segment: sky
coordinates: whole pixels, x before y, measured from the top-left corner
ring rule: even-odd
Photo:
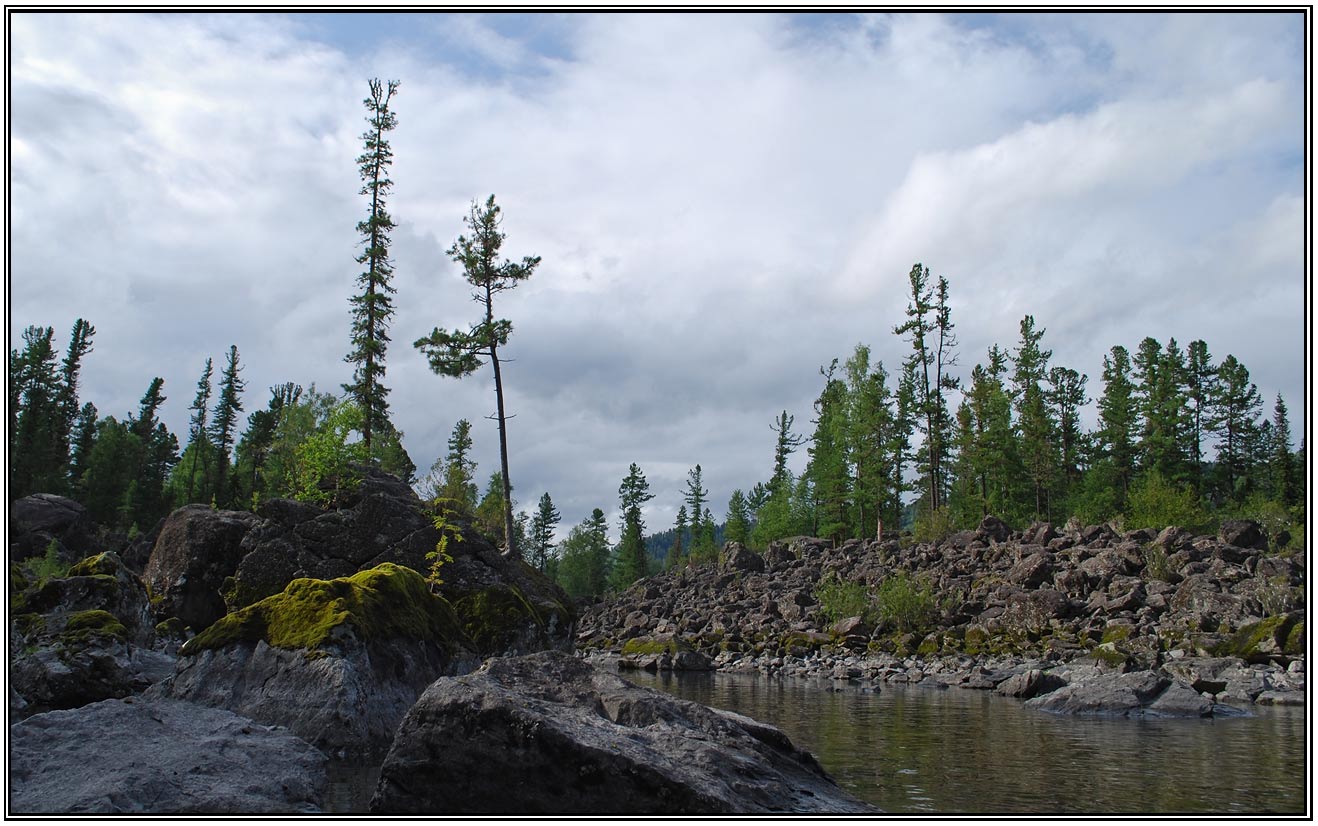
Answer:
[[[547,490],[563,517],[560,536],[599,506],[618,533],[618,486],[634,461],[656,495],[644,514],[649,531],[671,527],[690,469],[700,463],[717,521],[730,495],[770,476],[776,416],[785,409],[808,436],[824,367],[865,342],[894,374],[910,347],[892,331],[903,319],[915,262],[948,279],[963,378],[993,344],[1015,348],[1023,315],[1034,315],[1054,362],[1088,375],[1090,397],[1101,394],[1102,357],[1116,344],[1133,351],[1144,337],[1206,340],[1215,362],[1232,353],[1248,367],[1270,415],[1276,394],[1285,396],[1298,438],[1305,393],[1304,29],[1302,13],[727,14],[87,14],[10,13],[8,313],[11,349],[27,325],[54,326],[61,351],[76,317],[97,327],[79,389],[106,416],[132,412],[154,376],[165,378],[163,420],[186,442],[188,411],[204,362],[239,347],[247,413],[266,406],[269,387],[289,381],[335,392],[350,378],[348,298],[356,291],[357,224],[369,210],[358,175],[368,78],[398,79],[392,196],[395,311],[386,363],[391,415],[421,476],[443,453],[456,420],[471,419],[481,485],[498,466],[492,371],[457,380],[434,375],[412,342],[435,328],[467,328],[479,314],[449,250],[473,201],[494,194],[504,213],[505,256],[543,258],[532,279],[499,297],[496,313],[514,323],[505,372],[513,498],[528,511]]]

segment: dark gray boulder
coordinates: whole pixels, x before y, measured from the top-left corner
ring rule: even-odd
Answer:
[[[265,726],[223,710],[203,708],[184,702],[132,700],[105,700],[75,710],[41,713],[9,727],[9,812],[17,814],[233,814],[318,813],[325,789],[325,757],[289,732]]]
[[[1251,520],[1229,520],[1221,524],[1218,536],[1223,543],[1241,548],[1264,550],[1268,550],[1268,542],[1267,537],[1259,524]]]
[[[741,542],[727,542],[721,552],[722,565],[725,570],[755,572],[763,572],[765,568],[765,559],[758,554],[748,549]]]
[[[53,494],[37,493],[15,501],[10,508],[10,562],[18,562],[28,558],[43,555],[51,540],[56,541],[60,558],[67,564],[105,550],[96,525],[84,507],[74,500]]]
[[[716,710],[639,687],[559,651],[518,658],[492,659],[473,675],[439,680],[429,687],[403,721],[382,770],[370,810],[382,814],[549,814],[874,813],[873,809],[840,791],[808,753],[796,748],[780,730],[736,714]]]
[[[1029,669],[998,684],[995,690],[997,694],[1024,699],[1028,699],[1054,691],[1065,686],[1066,682],[1061,677],[1039,669]]]
[[[233,574],[242,558],[242,539],[260,521],[256,515],[248,512],[215,510],[205,505],[196,504],[185,506],[173,512],[162,526],[142,576],[159,601],[158,614],[165,617],[175,617],[199,632],[226,614],[226,607],[220,591],[225,579]]]
[[[1172,679],[1159,672],[1144,670],[1118,674],[1097,674],[1027,701],[1027,706],[1052,713],[1085,716],[1152,718],[1175,717],[1205,717],[1230,714],[1237,710],[1216,706],[1187,683]]]

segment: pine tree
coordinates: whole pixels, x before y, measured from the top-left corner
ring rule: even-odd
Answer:
[[[188,478],[185,500],[179,504],[201,501],[209,501],[210,495],[197,492],[196,485],[199,468],[203,482],[210,480],[210,466],[213,460],[214,447],[210,439],[207,423],[212,387],[213,364],[212,359],[208,357],[197,386],[197,393],[190,408],[192,412],[189,427],[189,438],[184,453],[184,461],[188,467]]]
[[[551,552],[554,546],[553,540],[555,528],[561,520],[561,515],[555,508],[549,493],[545,492],[539,500],[537,512],[532,519],[530,533],[532,554],[531,563],[542,572],[546,571],[551,558]]]
[[[728,504],[724,530],[724,539],[728,542],[736,542],[744,544],[749,541],[751,522],[750,513],[746,498],[740,489],[734,489]]]
[[[648,555],[644,542],[644,522],[641,512],[643,504],[654,497],[649,492],[649,485],[638,465],[633,462],[619,489],[620,505],[622,513],[622,532],[613,573],[613,587],[621,591],[648,574]]]
[[[476,462],[469,457],[473,446],[470,420],[462,419],[456,423],[447,444],[448,451],[445,459],[443,481],[440,495],[469,511],[476,507],[477,487],[475,483]]]
[[[671,570],[680,566],[682,561],[688,517],[685,505],[679,505],[674,528],[674,543],[670,548],[665,561],[665,568]]]
[[[1048,374],[1048,364],[1052,351],[1042,349],[1041,341],[1046,329],[1036,329],[1033,316],[1027,314],[1020,323],[1021,342],[1014,355],[1013,394],[1016,404],[1021,459],[1027,476],[1033,486],[1033,514],[1035,519],[1044,518],[1048,512],[1058,464],[1054,424],[1048,413],[1045,394],[1042,384]]]
[[[70,466],[74,489],[80,496],[82,488],[82,480],[96,440],[98,411],[92,402],[87,402],[82,406],[73,429]]]
[[[505,487],[501,472],[495,471],[490,476],[484,493],[474,512],[475,522],[481,532],[490,537],[496,537],[504,531],[505,526],[503,522],[504,514],[511,511],[512,506],[507,498],[511,495],[511,489]]]
[[[930,282],[931,272],[918,262],[910,272],[911,300],[906,311],[908,320],[894,329],[895,334],[909,337],[914,351],[904,364],[904,370],[914,382],[911,388],[911,416],[921,423],[925,437],[923,456],[925,497],[928,509],[935,512],[941,508],[947,487],[947,470],[944,466],[950,449],[952,418],[943,392],[957,388],[958,381],[945,371],[956,363],[954,327],[951,321],[946,278],[939,278],[936,287]]]
[[[1217,455],[1217,472],[1221,478],[1225,494],[1236,501],[1243,501],[1245,491],[1237,489],[1237,484],[1243,480],[1248,470],[1249,444],[1258,426],[1257,421],[1262,402],[1255,385],[1250,382],[1248,370],[1232,355],[1228,355],[1218,368],[1218,382],[1211,407],[1212,414],[1208,421],[1208,429],[1219,436]]]
[[[1271,434],[1271,441],[1268,459],[1268,489],[1272,498],[1288,506],[1299,503],[1301,486],[1294,455],[1291,450],[1291,435],[1287,408],[1279,392],[1275,400]]]
[[[59,460],[59,424],[63,417],[59,402],[60,387],[55,368],[56,353],[53,344],[54,328],[30,326],[23,331],[24,349],[16,357],[11,353],[11,394],[18,393],[17,414],[11,439],[10,497],[15,500],[36,492],[57,492],[60,474],[52,472]]]
[[[1134,475],[1136,450],[1135,436],[1138,423],[1134,385],[1131,379],[1131,360],[1124,347],[1118,345],[1111,348],[1110,355],[1105,357],[1103,374],[1104,392],[1098,402],[1099,416],[1099,429],[1096,435],[1101,454],[1110,464],[1113,475],[1120,487],[1120,495],[1116,502],[1117,509],[1123,507]]]
[[[805,474],[813,486],[817,523],[814,527],[816,535],[838,541],[848,532],[851,487],[846,452],[846,436],[848,428],[846,417],[846,388],[842,381],[833,377],[837,363],[835,359],[827,369],[820,368],[825,380],[825,388],[815,403],[816,425],[809,452],[811,458]]]
[[[57,455],[61,465],[71,477],[70,468],[75,425],[79,416],[78,381],[82,360],[92,349],[92,340],[96,329],[82,318],[75,321],[70,334],[70,342],[61,366],[59,389],[57,395],[58,403],[62,417],[57,435],[58,440]],[[64,488],[68,489],[72,481],[70,477]]]
[[[849,533],[852,537],[865,537],[877,534],[879,523],[892,517],[901,505],[894,477],[895,463],[892,453],[895,419],[887,383],[887,374],[881,361],[871,370],[869,365],[870,349],[859,343],[845,365],[847,400],[845,409],[847,426],[846,449],[853,471],[852,493],[853,511]]]
[[[345,357],[346,362],[356,365],[352,383],[342,386],[363,412],[362,431],[366,452],[372,458],[373,433],[389,429],[387,397],[389,390],[380,383],[385,371],[384,361],[389,338],[387,332],[394,310],[391,296],[396,290],[389,284],[394,269],[389,257],[390,232],[395,226],[386,208],[386,200],[392,185],[387,173],[394,156],[384,134],[396,127],[396,118],[389,105],[399,86],[398,80],[385,84],[377,78],[368,81],[370,95],[363,102],[368,112],[368,129],[362,136],[366,150],[357,160],[363,185],[360,194],[370,196],[370,208],[367,219],[358,223],[357,229],[363,238],[364,249],[356,260],[367,268],[356,279],[362,293],[350,298],[352,323],[351,350]]]
[[[1083,434],[1081,430],[1079,412],[1089,402],[1085,390],[1088,377],[1070,368],[1052,367],[1048,374],[1050,388],[1046,396],[1053,409],[1052,419],[1055,423],[1061,462],[1061,481],[1067,489],[1078,481],[1081,473],[1080,464],[1083,451]]]
[[[690,506],[690,512],[692,516],[690,553],[698,559],[708,555],[711,549],[706,547],[702,540],[704,534],[701,519],[709,491],[702,486],[702,467],[698,464],[693,468],[689,470],[686,490],[684,494],[684,502]]]
[[[793,452],[805,442],[803,435],[791,434],[791,428],[795,417],[789,416],[784,409],[780,416],[771,427],[777,435],[775,450],[774,467],[769,486],[771,493],[787,476],[787,460]]]
[[[1213,364],[1206,344],[1202,339],[1189,343],[1186,356],[1186,397],[1191,406],[1189,427],[1187,435],[1188,445],[1187,457],[1192,464],[1194,481],[1197,488],[1202,487],[1204,472],[1204,441],[1207,435],[1207,423],[1211,416],[1211,405],[1216,383],[1216,368]]]
[[[493,317],[494,296],[517,285],[531,276],[540,261],[540,257],[524,257],[519,264],[505,259],[501,264],[498,258],[505,236],[500,230],[500,210],[491,194],[483,208],[473,203],[465,221],[472,233],[471,239],[461,234],[447,254],[463,267],[465,279],[474,287],[473,298],[483,309],[483,319],[467,331],[434,329],[430,335],[415,341],[413,345],[427,356],[432,370],[439,375],[461,377],[474,373],[488,358],[494,372],[502,477],[510,490],[505,407],[501,368],[498,348],[507,344],[512,328],[511,322]],[[510,508],[505,514],[505,537],[508,554],[519,556],[513,533],[512,512]],[[505,499],[510,502],[510,493],[505,492]]]
[[[248,420],[247,427],[238,442],[236,450],[236,480],[238,489],[237,504],[253,506],[270,496],[263,477],[263,471],[273,449],[278,427],[285,410],[296,404],[302,393],[302,387],[291,382],[269,388],[271,396],[265,409],[253,412]]]
[[[228,505],[232,500],[228,473],[231,463],[230,451],[233,446],[238,413],[243,411],[241,396],[246,384],[239,377],[239,356],[236,345],[231,345],[221,377],[218,400],[214,409],[209,436],[215,452],[215,466],[211,491],[216,502],[223,507]]]

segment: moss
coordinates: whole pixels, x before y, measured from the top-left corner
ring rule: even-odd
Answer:
[[[385,564],[342,578],[330,580],[303,578],[293,580],[283,591],[224,617],[185,644],[179,653],[189,655],[235,643],[262,640],[273,647],[288,649],[317,649],[337,641],[348,628],[361,640],[396,638],[431,640],[448,647],[466,639],[450,604],[443,598],[432,594],[419,572],[390,563]]]
[[[258,590],[240,582],[233,575],[224,579],[219,590],[220,596],[230,610],[236,610],[253,604],[269,594],[262,594]]]
[[[1130,638],[1133,632],[1133,627],[1126,624],[1115,624],[1105,628],[1100,641],[1100,644],[1124,641]]]
[[[1302,655],[1305,653],[1304,622],[1296,622],[1287,635],[1283,648],[1283,653],[1294,656]]]
[[[511,585],[504,587],[484,589],[457,598],[453,606],[464,633],[476,646],[481,653],[491,652],[504,649],[511,639],[532,625],[543,631],[546,625],[545,620],[519,589]]]
[[[937,653],[940,648],[940,640],[938,634],[930,634],[924,638],[917,648],[916,653],[921,656],[931,656]]]
[[[1278,651],[1284,650],[1297,619],[1290,615],[1281,615],[1268,618],[1242,627],[1229,637],[1213,647],[1212,652],[1215,656],[1235,656],[1247,660],[1267,659],[1269,651],[1260,651],[1261,647],[1272,648]]]
[[[675,655],[682,651],[694,650],[685,640],[675,637],[667,640],[657,640],[650,638],[635,638],[627,640],[620,651],[623,656],[640,656],[667,653]]]
[[[14,616],[13,621],[16,628],[21,634],[26,635],[34,633],[39,633],[45,628],[46,622],[44,615],[33,613],[24,613]]]
[[[68,576],[88,576],[101,575],[113,578],[118,572],[118,568],[106,552],[82,560],[69,569]]]
[[[963,650],[966,654],[975,655],[984,653],[987,649],[988,645],[988,635],[986,630],[980,627],[974,626],[966,629],[964,636]]]
[[[183,622],[179,619],[175,617],[166,620],[156,625],[155,630],[156,635],[160,637],[176,637],[181,638],[186,636],[186,628]]]
[[[1125,665],[1128,659],[1127,655],[1117,650],[1114,643],[1109,642],[1101,644],[1093,649],[1091,653],[1095,660],[1105,665],[1115,668],[1121,667]]]
[[[65,641],[85,640],[90,634],[103,633],[122,639],[127,639],[127,629],[116,617],[104,610],[90,610],[75,613],[69,616],[66,622],[64,631],[60,638]]]

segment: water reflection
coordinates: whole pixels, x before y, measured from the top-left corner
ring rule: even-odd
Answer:
[[[1061,717],[1025,708],[1020,701],[978,691],[885,685],[879,693],[825,681],[705,673],[657,675],[626,673],[627,679],[716,707],[733,710],[776,725],[809,750],[845,789],[889,812],[988,813],[1064,812],[1069,813],[1303,813],[1305,809],[1305,719],[1303,709],[1258,707],[1249,718],[1150,721]]]

